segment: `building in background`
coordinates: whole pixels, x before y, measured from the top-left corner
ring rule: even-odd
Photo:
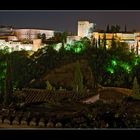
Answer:
[[[20,50],[24,49],[25,50],[29,50],[36,51],[46,45],[48,44],[42,44],[42,40],[40,39],[38,39],[38,34],[45,34],[46,38],[47,39],[51,38],[55,36],[55,31],[56,33],[58,32],[53,30],[37,29],[14,29],[10,26],[6,27],[7,26],[0,26],[0,49],[2,49],[6,46],[10,48],[10,50]],[[131,32],[107,33],[99,32],[95,31],[96,24],[95,23],[91,23],[88,21],[78,21],[78,30],[77,35],[72,35],[67,36],[66,42],[65,46],[67,44],[72,45],[75,43],[73,42],[79,41],[81,38],[86,37],[90,39],[95,39],[96,43],[99,48],[99,44],[97,43],[100,39],[100,43],[103,44],[103,40],[105,36],[106,40],[106,48],[110,48],[111,46],[111,42],[113,38],[118,41],[127,43],[130,51],[134,51],[136,54],[140,55],[140,32]],[[58,44],[56,48],[60,48],[61,44],[62,43]],[[29,41],[24,42],[24,39],[28,39]],[[103,46],[102,44],[100,47]]]
[[[10,41],[18,41],[18,40],[17,36],[13,35],[9,35],[8,37],[7,35],[7,40]]]
[[[42,40],[40,39],[33,39],[33,44],[32,51],[36,51],[42,47]]]
[[[79,39],[82,37],[76,36],[67,36],[67,41],[66,39],[67,44],[73,45],[75,41],[81,40]]]
[[[34,29],[14,29],[14,32],[17,37],[20,41],[24,39],[28,39],[32,41],[34,40],[32,39],[37,39],[38,34],[45,34],[46,35],[46,39],[48,39],[54,36],[54,31],[52,30],[48,30]]]
[[[0,29],[0,36],[4,36],[13,35],[14,32],[12,27],[10,26],[2,26],[1,24]]]
[[[15,51],[19,51],[23,50],[30,51],[36,51],[44,46],[41,44],[41,39],[34,39],[33,42],[34,43],[24,44],[18,41],[6,41],[1,39],[0,42],[0,49],[5,49],[5,48],[9,50],[10,52]]]
[[[92,37],[94,30],[95,32],[95,28],[96,24],[95,23],[91,23],[88,21],[78,21],[78,29],[77,36],[68,36],[67,39],[67,44],[72,44],[76,41],[80,40],[81,38],[86,37],[90,39],[91,39],[91,35]]]
[[[21,42],[17,41],[10,41],[0,40],[0,49],[5,49],[5,48],[9,50],[10,52],[15,51],[25,50],[28,51],[32,51],[33,45],[34,44],[22,44]]]
[[[40,48],[43,47],[41,39],[37,39],[38,34],[44,34],[46,35],[46,39],[50,38],[54,36],[54,31],[52,30],[48,30],[32,29],[13,29],[9,27],[8,28],[4,27],[5,28],[0,28],[0,49],[9,48],[9,51],[18,51],[23,50],[36,51]],[[23,39],[28,39],[33,42],[31,43],[23,43],[22,40],[25,40]]]
[[[86,37],[90,38],[92,34],[95,29],[96,24],[95,23],[91,23],[88,21],[78,21],[78,36],[81,37]]]
[[[140,54],[140,32],[134,33],[135,32],[128,33],[130,32],[122,33],[105,33],[93,32],[93,36],[98,43],[100,38],[100,45],[103,46],[102,42],[103,44],[104,35],[106,39],[106,47],[107,49],[111,47],[112,47],[111,44],[113,38],[117,41],[123,42],[127,43],[130,51],[134,51],[135,53],[137,50],[137,54]],[[99,47],[99,45],[97,42],[97,46]]]

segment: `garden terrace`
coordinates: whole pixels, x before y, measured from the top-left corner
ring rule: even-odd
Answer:
[[[73,87],[73,83],[74,79],[75,71],[77,64],[77,62],[72,62],[74,63],[70,63],[54,69],[49,71],[48,73],[43,75],[41,79],[45,82],[45,81],[49,81],[51,85],[54,85],[54,87],[61,86],[64,88],[68,89],[72,89]],[[94,82],[95,80],[94,81],[94,76],[92,75],[92,71],[89,65],[87,60],[81,60],[83,59],[79,60],[80,65],[80,69],[83,76],[83,80],[84,86],[88,89],[93,89]]]
[[[132,91],[133,90],[124,88],[112,87],[102,87],[99,91],[100,96],[100,100],[102,100],[106,102],[119,102],[123,100],[123,98],[128,97],[133,95],[132,92]]]

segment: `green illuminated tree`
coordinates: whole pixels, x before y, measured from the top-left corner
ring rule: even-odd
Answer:
[[[71,49],[72,52],[76,53],[80,53],[84,51],[85,49],[85,45],[81,42],[83,41],[76,41]]]
[[[86,37],[84,37],[80,39],[81,43],[87,48],[88,47],[90,47],[91,43],[90,39]],[[93,39],[94,39],[94,38],[93,37]]]

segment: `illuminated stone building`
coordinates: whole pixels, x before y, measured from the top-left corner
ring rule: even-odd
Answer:
[[[13,35],[13,28],[11,27],[4,26],[0,26],[0,36],[4,36]]]
[[[14,29],[14,32],[17,37],[19,40],[28,39],[30,40],[37,39],[37,35],[40,34],[45,34],[46,35],[46,39],[48,39],[54,36],[54,31],[52,30],[48,30],[34,29]]]
[[[41,44],[42,43],[41,39],[34,39],[33,41],[33,45],[32,50],[35,51],[36,51],[42,47]]]
[[[0,49],[4,49],[5,47],[9,49],[10,53],[12,51],[18,51],[22,50],[31,51],[36,51],[41,48],[44,46],[41,44],[41,39],[34,39],[32,45],[31,43],[29,44],[22,44],[21,42],[17,41],[6,41],[3,39],[1,39],[0,42]]]
[[[81,37],[86,37],[90,38],[95,28],[95,25],[97,24],[91,23],[88,21],[78,21],[78,36]]]
[[[78,21],[78,27],[77,36],[68,36],[67,39],[67,44],[73,44],[74,42],[79,40],[84,37],[88,37],[90,39],[94,30],[95,30],[95,25],[97,24],[91,23],[88,21]]]
[[[67,42],[66,40],[67,44],[73,45],[75,41],[81,40],[79,39],[82,37],[76,36],[67,36]]]
[[[0,49],[6,46],[7,46],[13,50],[20,50],[22,49],[36,51],[40,48],[47,44],[42,45],[41,39],[37,39],[37,35],[40,34],[44,34],[46,35],[46,39],[53,37],[56,31],[52,30],[34,29],[14,29],[11,27],[0,26]],[[100,38],[100,40],[101,45],[103,43],[103,39],[105,36],[106,40],[106,48],[110,48],[111,47],[111,43],[113,38],[121,42],[125,42],[128,43],[129,49],[131,51],[133,51],[140,55],[140,32],[136,32],[110,33],[104,33],[96,32],[95,29],[96,24],[95,23],[91,23],[88,21],[78,21],[77,35],[71,36],[67,36],[67,39],[66,44],[73,45],[75,41],[79,41],[80,39],[84,37],[88,37],[90,39],[94,38],[98,43]],[[33,42],[31,44],[31,42],[27,44],[26,42],[26,44],[21,41],[24,39],[28,39]],[[58,44],[58,48],[60,48],[61,44]],[[97,42],[97,46],[99,47],[99,45]]]
[[[129,48],[130,51],[134,50],[132,51],[136,52],[136,48],[138,45],[138,54],[140,54],[140,32],[134,33],[105,33],[93,32],[93,36],[96,40],[97,42],[99,41],[99,37],[100,39],[101,44],[105,35],[106,41],[106,48],[110,48],[111,46],[111,42],[113,38],[116,40],[120,41],[121,42],[126,42],[128,44]],[[96,44],[98,45],[100,44]]]

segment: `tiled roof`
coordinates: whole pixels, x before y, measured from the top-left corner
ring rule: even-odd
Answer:
[[[69,100],[80,101],[83,97],[86,98],[91,97],[89,96],[93,95],[93,93],[89,93],[83,94],[83,96],[72,91],[59,90],[57,91],[51,91],[44,89],[24,89],[21,91],[17,91],[16,94],[18,96],[22,96],[24,98],[24,102],[28,104],[33,103],[47,102],[50,103],[60,102],[65,100]]]
[[[67,97],[72,98],[74,97],[74,95],[71,91],[67,92],[69,91],[65,92],[67,91],[56,91],[58,92],[54,91],[49,91],[45,89],[23,89],[23,90],[18,92],[17,94],[19,93],[20,95],[22,91],[22,95],[23,94],[25,99],[25,103],[32,103],[47,102],[52,102],[62,100],[64,98],[69,98]]]

